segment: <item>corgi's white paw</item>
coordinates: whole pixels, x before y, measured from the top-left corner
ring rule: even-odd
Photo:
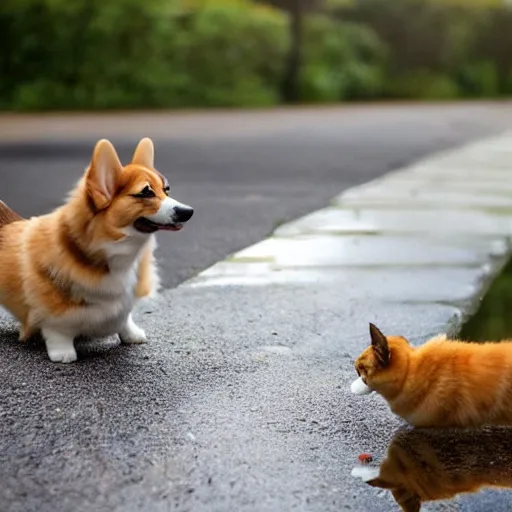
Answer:
[[[77,355],[76,351],[73,347],[72,349],[57,349],[47,350],[49,358],[53,362],[67,363],[71,363],[77,361]]]
[[[144,330],[138,326],[134,322],[131,314],[130,314],[124,327],[119,333],[119,336],[123,344],[142,344],[147,342],[147,337]]]
[[[74,341],[73,337],[65,335],[50,329],[42,329],[42,334],[44,338],[49,359],[53,362],[68,363],[75,362],[77,359],[77,354],[74,345]]]
[[[135,329],[129,332],[124,331],[119,334],[122,343],[127,344],[143,344],[147,342],[147,337],[144,330],[136,325]]]

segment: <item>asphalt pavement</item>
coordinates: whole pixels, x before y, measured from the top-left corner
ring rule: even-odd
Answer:
[[[108,136],[116,145],[124,161],[128,160],[137,141],[146,135],[155,138],[156,166],[170,179],[173,197],[194,207],[196,213],[186,229],[179,233],[166,233],[159,236],[159,256],[162,280],[165,287],[172,287],[232,253],[266,237],[277,225],[324,206],[335,195],[348,187],[363,183],[426,154],[503,131],[512,126],[512,103],[493,102],[489,103],[459,104],[350,106],[333,108],[280,110],[273,112],[220,112],[177,114],[125,114],[54,116],[0,116],[0,198],[24,216],[41,214],[58,206],[87,166],[95,141]]]
[[[0,317],[0,512],[190,512],[284,512],[291,510],[314,512],[386,512],[398,509],[388,492],[365,487],[350,475],[359,453],[368,450],[381,457],[401,424],[376,397],[365,401],[349,393],[354,358],[367,343],[367,322],[374,321],[386,332],[404,333],[416,343],[450,327],[455,329],[482,289],[482,280],[507,254],[505,216],[452,218],[445,240],[429,240],[421,251],[426,235],[376,237],[354,232],[342,241],[338,233],[334,245],[304,237],[299,262],[312,271],[307,279],[253,286],[208,284],[208,278],[172,287],[230,254],[264,238],[280,223],[325,206],[339,193],[432,152],[512,128],[512,105],[494,103],[469,105],[386,106],[228,114],[154,115],[110,117],[66,120],[65,134],[60,127],[62,120],[33,118],[0,120],[0,134],[6,134],[0,152],[1,197],[24,215],[35,215],[56,206],[84,168],[95,139],[106,136],[118,145],[125,161],[138,138],[149,134],[155,139],[157,167],[168,176],[176,198],[196,207],[194,218],[183,232],[161,236],[159,253],[166,290],[157,300],[139,309],[136,316],[151,340],[144,346],[107,348],[79,346],[79,361],[69,365],[50,364],[42,346],[19,344],[14,323],[5,314]],[[485,232],[458,241],[451,230],[470,219]],[[262,246],[293,268],[295,258],[278,245]],[[401,202],[400,183],[386,187],[387,208]],[[496,512],[510,509],[510,501],[486,496]],[[500,165],[509,160],[508,139],[497,150]],[[266,263],[259,248],[245,262]],[[453,510],[489,510],[461,502]],[[422,229],[435,231],[435,223],[422,216]],[[479,179],[485,181],[487,167],[481,163]],[[319,262],[325,267],[317,276],[312,267]],[[336,271],[329,269],[338,256],[341,260]],[[457,170],[473,161],[466,156]],[[497,202],[504,190],[491,196]],[[444,205],[442,198],[431,209]],[[477,197],[472,189],[465,197]]]

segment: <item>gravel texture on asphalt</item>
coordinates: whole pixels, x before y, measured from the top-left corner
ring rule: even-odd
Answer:
[[[473,182],[464,192],[470,199],[488,172],[499,173],[504,188],[509,176],[511,137],[505,137],[420,166],[352,190],[333,201],[341,216],[329,216],[329,232],[307,218],[280,227],[289,233],[248,248],[138,309],[136,317],[151,339],[146,346],[119,347],[116,342],[78,345],[80,361],[69,365],[51,364],[39,343],[19,344],[13,320],[1,315],[0,374],[0,510],[7,512],[255,511],[382,512],[398,510],[390,493],[369,487],[350,475],[361,452],[371,452],[379,463],[401,423],[378,396],[360,397],[350,394],[354,358],[368,344],[368,322],[374,322],[386,333],[404,334],[416,344],[442,331],[455,332],[466,314],[473,311],[487,284],[508,257],[509,216],[512,209],[499,202],[504,190],[489,192],[503,211],[489,214],[488,205],[448,209],[441,186],[422,197],[422,210],[435,210],[448,231],[439,233],[436,224],[416,213],[417,233],[407,221],[406,233],[389,233],[390,218],[365,212],[394,209],[403,198],[407,208],[395,212],[398,221],[417,209],[414,190],[402,184],[417,171],[426,190],[436,172],[455,177],[447,187]],[[388,124],[371,124],[371,109],[357,117],[288,131],[284,128],[278,137],[251,134],[250,140],[219,139],[193,143],[174,140],[157,144],[157,159],[167,163],[179,198],[196,206],[196,215],[186,231],[160,244],[163,272],[169,286],[271,232],[278,214],[287,219],[325,205],[338,191],[373,178],[432,149],[460,141],[459,127],[468,138],[498,129],[500,122],[485,124],[485,114],[478,118],[466,106],[452,114],[458,120],[443,133],[442,110],[429,118],[430,109],[405,110],[399,123],[391,114]],[[77,154],[39,153],[3,151],[0,164],[13,205],[26,215],[55,204],[86,162],[85,146]],[[510,509],[512,500],[508,493],[485,493],[429,506],[425,510],[473,511]],[[454,235],[458,227],[473,221],[478,216],[478,231]],[[480,166],[465,177],[454,170],[473,161]],[[363,230],[356,215],[348,226],[344,209],[362,211]]]

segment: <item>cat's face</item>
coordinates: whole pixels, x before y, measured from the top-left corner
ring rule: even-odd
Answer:
[[[406,355],[411,348],[408,342],[405,338],[395,336],[387,337],[374,325],[370,323],[370,329],[371,345],[362,352],[355,361],[355,368],[359,378],[351,384],[351,391],[356,394],[366,394],[376,391],[381,393],[400,383],[404,374],[403,369],[404,359],[403,355]]]

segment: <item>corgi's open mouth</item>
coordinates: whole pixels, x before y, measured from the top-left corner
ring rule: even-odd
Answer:
[[[179,223],[160,224],[150,220],[144,217],[139,217],[133,224],[134,228],[140,232],[145,233],[151,233],[155,232],[159,230],[172,231],[178,231],[183,228],[183,224]]]

